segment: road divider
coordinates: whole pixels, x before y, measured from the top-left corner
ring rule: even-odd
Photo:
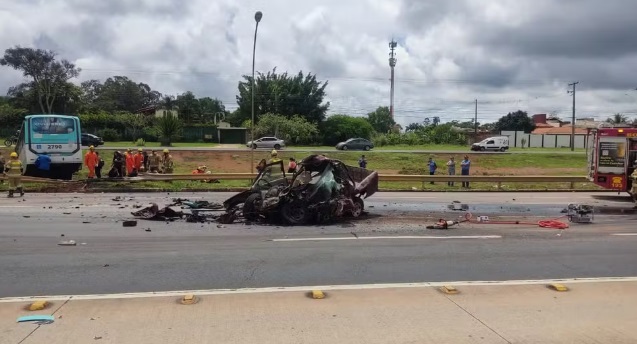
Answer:
[[[503,183],[570,183],[570,188],[575,189],[575,183],[586,183],[590,181],[584,176],[552,176],[548,175],[512,176],[490,176],[434,175],[413,175],[391,174],[380,174],[378,179],[382,182],[416,182],[420,183],[435,182],[445,182],[496,183],[497,188],[501,189]],[[217,180],[254,180],[257,175],[253,173],[214,173],[210,174],[144,174],[137,177],[115,178],[91,179],[72,181],[68,181],[31,177],[23,177],[23,182],[46,183],[64,183],[68,184],[81,183],[88,183],[86,184],[109,182],[118,182],[116,183],[128,182],[132,183],[150,181]],[[0,180],[7,178],[0,175]]]

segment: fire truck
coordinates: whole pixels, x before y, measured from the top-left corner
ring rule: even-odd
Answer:
[[[614,190],[618,192],[631,192],[632,182],[630,176],[637,166],[637,128],[627,127],[612,127],[604,128],[600,127],[592,130],[588,138],[588,150],[587,155],[588,159],[589,173],[588,178],[595,184],[607,189]]]

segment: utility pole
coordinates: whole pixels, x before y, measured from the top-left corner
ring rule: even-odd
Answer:
[[[392,39],[393,40],[389,43],[390,53],[389,63],[391,70],[391,76],[390,83],[391,81],[390,92],[390,115],[393,121],[394,117],[394,68],[396,65],[397,60],[395,57],[395,51],[394,51],[397,46],[397,42],[396,42]]]
[[[474,125],[474,143],[478,142],[478,126],[477,117],[478,101],[479,100],[475,99],[475,106]]]
[[[575,109],[576,103],[576,85],[580,82],[575,82],[568,85],[572,87],[572,91],[566,91],[570,94],[572,94],[572,122],[571,139],[570,141],[571,151],[574,151],[575,139],[575,127],[576,113]]]

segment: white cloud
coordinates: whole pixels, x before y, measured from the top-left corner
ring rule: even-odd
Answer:
[[[251,70],[255,10],[264,11],[257,42],[257,70],[264,71],[312,72],[329,81],[328,94],[332,112],[362,115],[378,106],[389,104],[388,42],[393,36],[398,40],[396,76],[396,113],[398,121],[404,125],[429,116],[440,116],[444,120],[473,118],[473,99],[479,98],[479,117],[490,121],[519,108],[531,113],[556,111],[565,117],[570,117],[570,98],[566,93],[566,84],[579,79],[578,112],[582,116],[597,115],[602,117],[615,112],[637,113],[637,92],[628,90],[637,86],[637,40],[633,34],[637,26],[632,19],[637,3],[621,0],[600,3],[592,0],[578,2],[553,0],[460,0],[456,1],[388,0],[342,1],[333,0],[292,2],[280,0],[258,1],[206,0],[115,0],[96,2],[81,0],[24,0],[0,5],[0,47],[19,45],[56,50],[60,56],[76,63],[83,71],[78,81],[95,78],[104,79],[113,75],[126,75],[134,80],[147,83],[160,92],[173,94],[191,90],[200,96],[219,97],[229,109],[234,107],[237,81]],[[21,74],[3,67],[0,76],[0,92],[22,81]]]

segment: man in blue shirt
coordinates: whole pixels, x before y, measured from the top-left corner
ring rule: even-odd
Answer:
[[[38,155],[34,163],[36,167],[37,169],[38,167],[38,176],[41,177],[48,177],[49,175],[51,160],[47,153],[43,153],[45,154]]]
[[[367,164],[367,162],[365,156],[366,155],[362,155],[358,162],[360,168],[366,168]]]
[[[465,155],[464,158],[461,163],[461,175],[469,175],[470,168],[471,162],[469,159],[468,155]],[[469,182],[467,181],[463,181],[462,183],[462,187],[467,188],[469,188]]]
[[[435,162],[432,157],[429,157],[428,163],[429,173],[430,175],[434,175],[436,171],[437,167],[436,163]],[[433,180],[432,182],[431,180],[430,184],[434,184]]]

